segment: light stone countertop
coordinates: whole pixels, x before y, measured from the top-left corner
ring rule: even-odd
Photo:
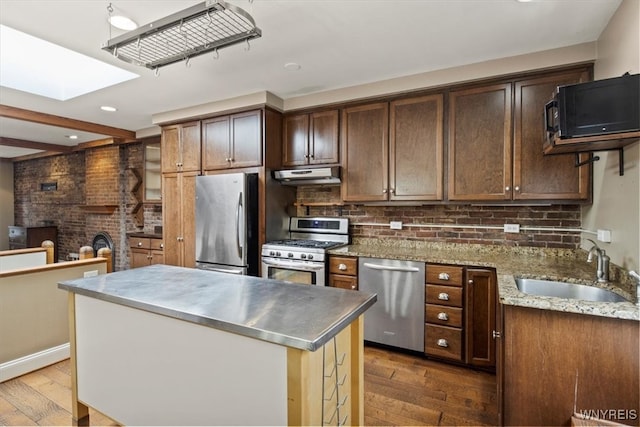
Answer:
[[[60,289],[105,301],[166,316],[241,335],[303,350],[315,351],[328,341],[367,310],[378,299],[375,294],[325,287],[309,286],[253,277],[159,264],[58,283]]]
[[[330,255],[355,256],[408,260],[439,264],[446,264],[496,268],[499,302],[506,305],[510,305],[632,320],[640,320],[640,307],[631,302],[610,303],[531,295],[520,292],[516,286],[515,277],[543,279],[583,284],[605,288],[619,294],[629,300],[635,302],[636,297],[629,292],[630,285],[613,282],[603,285],[595,281],[595,263],[586,263],[587,253],[582,250],[563,250],[482,245],[450,244],[430,243],[410,241],[397,241],[378,239],[363,239],[350,245],[330,250]]]

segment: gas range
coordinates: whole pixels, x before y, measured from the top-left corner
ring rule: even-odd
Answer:
[[[262,245],[262,276],[264,277],[323,286],[326,281],[326,252],[330,249],[343,246],[349,243],[348,228],[348,218],[291,217],[289,228],[290,239],[271,241]]]

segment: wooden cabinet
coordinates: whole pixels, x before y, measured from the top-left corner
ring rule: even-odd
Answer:
[[[571,416],[575,412],[589,411],[592,415],[622,424],[637,425],[640,412],[640,323],[636,320],[626,320],[597,316],[507,305],[503,305],[504,332],[502,337],[504,349],[504,362],[498,366],[498,379],[503,378],[504,384],[499,383],[498,399],[504,425],[569,425]],[[596,419],[589,424],[602,425],[607,423],[598,424]]]
[[[466,354],[465,360],[467,364],[478,367],[494,368],[496,364],[496,344],[494,336],[496,329],[496,316],[497,294],[496,276],[493,270],[476,268],[466,268],[465,316]]]
[[[156,264],[160,264],[164,263],[163,248],[163,240],[158,238],[138,237],[129,237],[129,244],[131,255],[130,264],[130,268],[136,268]]]
[[[338,110],[329,110],[303,114],[288,115],[284,119],[284,136],[282,156],[282,166],[297,166],[339,163],[339,114]]]
[[[163,220],[164,264],[188,267],[195,267],[195,186],[196,172],[188,172],[184,173],[163,174],[162,178]]]
[[[259,109],[226,116],[217,117],[202,121],[202,170],[215,170],[258,166],[262,165],[262,113]]]
[[[426,264],[425,277],[426,282],[425,289],[426,294],[425,303],[425,354],[457,361],[463,361],[463,298],[462,267]]]
[[[390,103],[389,158],[389,200],[442,200],[443,194],[443,98],[441,94],[394,101]]]
[[[543,140],[541,112],[558,86],[589,81],[589,73],[585,70],[578,70],[515,82],[515,95],[513,189],[513,199],[518,200],[552,199],[573,200],[586,200],[590,198],[590,166],[575,167],[575,156],[571,154],[548,156],[542,155]],[[588,154],[582,154],[582,160],[586,160]]]
[[[342,128],[343,162],[344,169],[343,174],[342,198],[346,201],[386,201],[441,200],[443,195],[443,95],[438,94],[421,97],[399,100],[388,103],[380,103],[350,108],[343,110]]]
[[[358,285],[357,275],[358,273],[358,261],[357,257],[345,257],[331,256],[329,262],[329,286],[345,289],[358,290]]]
[[[557,86],[589,80],[588,68],[580,68],[575,70],[552,73],[529,79],[452,91],[449,98],[449,148],[448,199],[458,201],[548,200],[561,201],[589,200],[590,196],[590,167],[575,168],[575,156],[543,156],[543,144],[545,139],[542,115],[545,103],[551,98]],[[583,161],[588,155],[583,154]]]
[[[426,264],[425,331],[425,354],[446,359],[485,369],[494,370],[496,361],[496,345],[494,335],[496,327],[496,304],[497,300],[496,277],[494,270],[480,268],[444,265]]]
[[[200,171],[201,166],[200,161],[201,142],[200,123],[199,121],[190,122],[162,127],[161,138],[161,161],[162,173],[182,172],[193,171]]]
[[[450,92],[449,101],[449,153],[448,200],[509,200],[511,196],[511,164],[512,158],[511,111],[512,107],[511,84],[507,83]]]

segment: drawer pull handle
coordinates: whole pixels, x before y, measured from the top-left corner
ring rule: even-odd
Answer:
[[[142,242],[138,242],[137,245],[139,247],[143,246],[142,245]]]
[[[161,249],[165,248],[164,247],[163,243],[161,243],[160,246]]]
[[[445,339],[438,339],[437,344],[437,345],[441,347],[446,348],[449,346],[447,340]]]
[[[347,270],[347,266],[343,263],[340,263],[338,267],[338,269],[342,271],[346,271]]]
[[[450,275],[449,274],[445,272],[441,272],[440,274],[439,272],[438,279],[441,280],[448,281],[450,279]]]
[[[501,333],[498,331],[494,330],[493,329],[492,334],[493,339],[496,339],[501,338]]]
[[[439,318],[437,319],[444,321],[448,321],[449,319],[448,314],[444,312],[440,312],[437,317]]]
[[[449,295],[450,294],[442,292],[444,293],[439,293],[438,298],[440,300],[444,301],[448,301],[449,299]]]

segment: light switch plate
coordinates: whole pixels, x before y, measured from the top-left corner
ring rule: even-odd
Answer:
[[[519,233],[520,231],[520,225],[518,224],[504,224],[504,232],[507,233]]]
[[[402,222],[400,221],[390,221],[390,229],[395,230],[401,230],[402,228]]]
[[[93,277],[98,275],[98,271],[96,270],[90,270],[92,271],[88,271],[84,272],[84,278]]]
[[[597,240],[601,242],[610,243],[611,241],[611,232],[610,230],[602,229],[598,229],[597,232]]]

